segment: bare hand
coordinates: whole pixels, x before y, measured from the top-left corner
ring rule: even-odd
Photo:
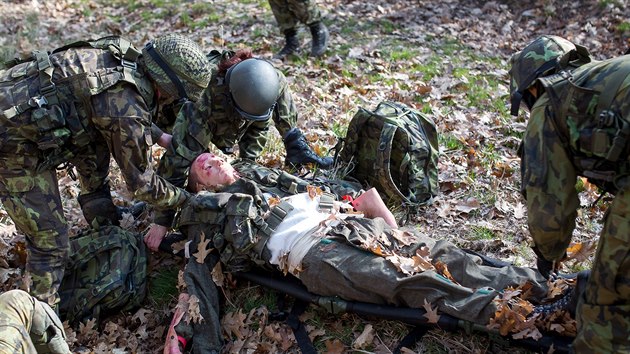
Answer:
[[[160,244],[166,235],[168,231],[168,227],[156,224],[152,224],[144,237],[144,241],[148,248],[153,252],[157,252]]]
[[[171,143],[172,139],[172,135],[167,133],[163,133],[160,137],[157,142],[158,145],[164,148],[168,148],[168,147]]]

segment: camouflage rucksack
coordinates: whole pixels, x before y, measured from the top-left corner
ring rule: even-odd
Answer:
[[[139,234],[125,230],[117,226],[108,225],[85,231],[70,240],[69,260],[66,266],[65,273],[59,292],[61,298],[60,305],[60,311],[71,324],[75,325],[91,318],[98,319],[102,315],[131,310],[140,305],[146,294],[147,260],[145,245]]]
[[[346,136],[342,141],[336,160],[336,166],[349,176],[354,178],[367,188],[374,186],[388,203],[400,203],[412,207],[428,204],[438,192],[438,173],[437,169],[438,149],[437,130],[434,122],[426,115],[401,103],[386,101],[382,101],[373,112],[360,108],[350,122]]]

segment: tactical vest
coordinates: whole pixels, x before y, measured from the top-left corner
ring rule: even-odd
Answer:
[[[269,209],[262,193],[270,193],[279,197],[283,197],[305,192],[309,182],[284,172],[258,165],[251,161],[243,159],[232,163],[243,178],[218,193],[198,193],[191,202],[180,211],[176,218],[176,226],[181,229],[191,240],[203,233],[205,239],[211,240],[212,248],[219,250],[221,262],[231,271],[246,271],[253,262],[261,266],[265,265],[268,258],[266,251],[266,242],[278,226],[293,208],[285,201]],[[332,209],[335,195],[322,185],[323,193],[320,197],[319,209]],[[192,249],[198,247],[193,244]]]
[[[8,70],[0,73],[0,107],[5,107],[3,98],[13,98],[11,106],[0,111],[0,123],[17,128],[17,132],[26,139],[35,142],[40,150],[45,151],[46,161],[39,166],[40,169],[54,167],[72,157],[78,149],[89,145],[93,138],[87,127],[91,124],[87,121],[90,110],[90,97],[99,94],[124,81],[134,86],[149,106],[153,106],[154,93],[152,84],[139,68],[137,62],[141,52],[128,41],[114,35],[96,40],[76,42],[57,49],[52,52],[34,51],[30,57],[23,59],[16,59],[4,64]],[[58,82],[53,81],[54,68],[49,56],[72,48],[89,47],[108,51],[121,62],[118,66],[101,68],[92,72],[86,72],[64,78]],[[68,118],[68,110],[80,111],[80,120]]]
[[[572,157],[576,169],[593,183],[611,192],[616,190],[615,179],[630,174],[629,142],[630,136],[630,106],[625,102],[630,96],[627,85],[625,97],[616,98],[630,74],[630,56],[626,55],[608,60],[586,64],[572,71],[565,71],[539,79],[550,99],[553,110],[547,112],[559,133],[559,137],[566,150]]]

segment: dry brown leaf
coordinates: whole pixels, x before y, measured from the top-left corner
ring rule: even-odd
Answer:
[[[321,187],[314,186],[310,185],[307,186],[307,191],[310,199],[312,200],[316,198],[317,196],[321,196],[323,193]]]
[[[205,239],[205,234],[201,232],[200,241],[197,247],[198,252],[194,253],[193,255],[198,263],[203,264],[207,255],[211,253],[213,249],[214,248],[208,248],[208,243],[212,240],[208,239]]]
[[[581,262],[586,261],[589,257],[593,255],[597,247],[597,243],[593,240],[590,240],[583,243],[575,243],[571,245],[567,248],[567,258],[562,261],[567,261],[573,259],[577,262]]]
[[[426,312],[424,315],[427,319],[429,323],[438,323],[439,319],[440,319],[440,315],[437,314],[437,307],[434,309],[432,308],[430,303],[425,298],[424,301],[423,308],[424,308]]]
[[[184,278],[184,272],[183,270],[179,270],[178,274],[178,278],[177,287],[180,292],[185,292],[187,287]]]
[[[362,332],[354,341],[352,345],[352,348],[359,349],[364,349],[372,344],[374,338],[375,332],[372,325],[371,324],[367,324],[364,328]]]
[[[219,287],[223,287],[225,278],[223,273],[222,271],[222,267],[220,262],[217,262],[211,273],[213,282]]]
[[[448,269],[447,265],[444,262],[440,261],[436,261],[434,266],[437,272],[454,283],[455,284],[460,285],[454,278]]]
[[[132,316],[132,320],[139,320],[141,324],[146,324],[148,320],[147,319],[146,315],[152,313],[152,311],[148,309],[144,308],[140,308],[140,309],[136,311],[136,313]]]
[[[188,317],[186,320],[187,324],[188,323],[192,320],[193,323],[201,323],[204,319],[200,312],[199,302],[200,302],[199,298],[194,295],[191,295],[188,301],[188,310],[187,308]]]
[[[406,231],[398,229],[394,229],[393,231],[392,229],[392,236],[397,240],[403,245],[407,246],[412,244],[417,241],[415,236],[413,233]]]
[[[240,308],[237,311],[229,313],[223,316],[221,323],[222,327],[226,332],[228,337],[232,336],[238,339],[243,339],[244,337],[242,332],[245,325],[244,321],[245,321],[247,317]]]
[[[335,340],[326,340],[325,342],[326,350],[325,354],[341,354],[345,352],[345,347],[341,341],[337,339],[333,339]]]

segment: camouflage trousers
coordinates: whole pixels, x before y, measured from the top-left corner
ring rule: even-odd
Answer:
[[[11,290],[0,295],[0,354],[32,353],[70,353],[61,321],[47,304],[40,302],[22,290]]]
[[[25,234],[27,243],[27,260],[26,269],[30,274],[32,281],[30,293],[40,300],[54,306],[60,301],[57,292],[62,280],[68,253],[68,226],[64,213],[58,183],[57,173],[55,167],[37,171],[37,161],[43,161],[36,151],[33,155],[25,154],[17,158],[8,157],[3,153],[0,157],[0,199],[5,210],[15,224],[17,230]],[[104,146],[95,150],[91,148],[71,159],[72,163],[80,173],[81,193],[90,193],[107,183],[110,157],[108,147]]]
[[[308,25],[312,24],[321,20],[321,13],[318,6],[314,0],[269,0],[269,4],[281,30],[283,32],[289,29],[295,29],[298,24],[301,23]]]
[[[591,274],[583,297],[577,306],[578,333],[572,347],[576,353],[630,353],[630,196],[630,190],[626,188],[617,194],[608,211],[604,227],[601,234]]]
[[[328,234],[332,239],[324,239],[308,251],[302,261],[302,271],[297,275],[310,292],[324,296],[339,296],[347,300],[379,304],[386,304],[414,308],[422,308],[425,300],[443,312],[457,318],[485,325],[497,310],[493,300],[503,289],[520,285],[529,282],[533,285],[532,292],[535,300],[545,298],[547,291],[546,281],[535,269],[511,266],[498,268],[483,265],[480,258],[467,253],[445,240],[437,240],[418,235],[418,241],[421,246],[428,246],[431,251],[430,257],[435,261],[441,261],[446,264],[453,277],[459,284],[454,283],[433,270],[429,270],[412,275],[406,275],[400,272],[393,263],[383,257],[375,255],[352,245],[368,236],[391,232],[391,228],[380,218],[374,220],[350,217],[346,219],[350,225]]]

